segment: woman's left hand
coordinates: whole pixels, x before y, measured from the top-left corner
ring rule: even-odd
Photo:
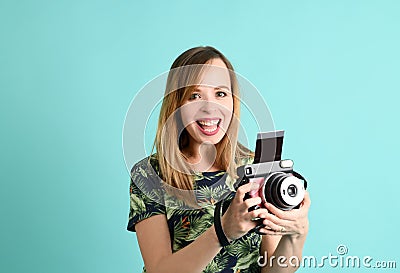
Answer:
[[[299,208],[288,211],[284,211],[277,208],[273,205],[269,203],[265,203],[264,205],[270,213],[261,215],[259,216],[263,219],[263,224],[267,227],[259,229],[261,230],[259,231],[268,235],[303,235],[307,234],[309,225],[308,217],[308,213],[311,202],[308,192],[306,190],[305,196]]]

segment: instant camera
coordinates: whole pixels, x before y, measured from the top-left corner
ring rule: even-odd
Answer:
[[[258,183],[259,189],[253,190],[245,195],[245,199],[258,196],[262,198],[262,203],[249,209],[252,210],[262,207],[265,202],[271,203],[276,207],[282,210],[288,211],[299,207],[304,197],[307,183],[303,176],[293,170],[293,161],[289,159],[285,160],[281,159],[284,131],[275,131],[262,133],[258,133],[256,143],[255,156],[253,164],[243,165],[236,170],[239,177],[239,182],[236,187],[237,188],[246,183]]]

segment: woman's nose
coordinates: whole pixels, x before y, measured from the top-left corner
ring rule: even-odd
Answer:
[[[214,112],[217,108],[217,103],[212,99],[205,98],[201,103],[201,106],[200,110],[204,112],[210,113]]]

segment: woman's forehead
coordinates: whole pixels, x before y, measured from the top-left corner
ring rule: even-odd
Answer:
[[[208,86],[213,87],[224,86],[228,87],[232,85],[231,84],[229,69],[225,66],[205,65],[201,75],[200,78],[198,85]]]

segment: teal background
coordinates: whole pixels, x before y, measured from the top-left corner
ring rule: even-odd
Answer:
[[[303,254],[320,256],[335,254],[338,244],[346,244],[350,255],[370,256],[377,260],[396,260],[399,268],[399,190],[398,161],[400,132],[399,125],[400,1],[164,1],[13,1],[1,0],[0,7],[1,172],[0,272],[140,272],[143,264],[135,235],[126,231],[129,203],[129,174],[124,162],[122,147],[122,131],[125,114],[134,96],[148,81],[167,70],[180,53],[193,46],[212,45],[222,51],[231,61],[238,72],[248,78],[263,95],[270,108],[277,128],[286,130],[284,157],[294,159],[296,168],[308,177],[312,202],[310,213],[310,231]],[[317,269],[300,269],[299,272],[372,272],[366,269],[336,269],[327,266]]]

